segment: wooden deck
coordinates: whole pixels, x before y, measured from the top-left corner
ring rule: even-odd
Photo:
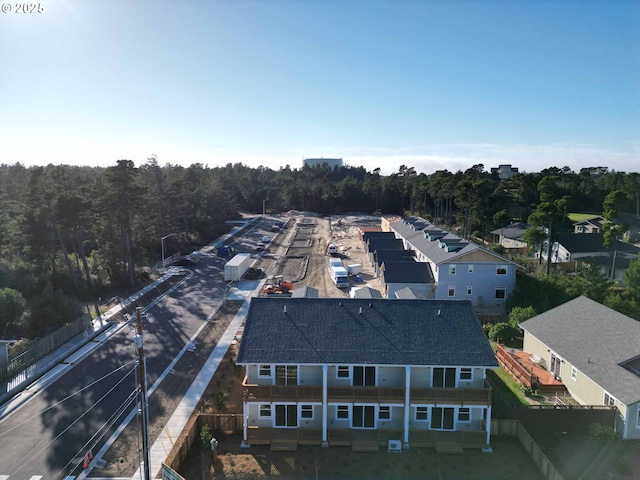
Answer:
[[[543,394],[553,394],[566,391],[566,388],[562,382],[556,379],[553,374],[541,366],[538,362],[534,362],[529,353],[518,350],[507,348],[499,344],[496,351],[496,356],[500,365],[506,370],[518,381],[538,391]]]

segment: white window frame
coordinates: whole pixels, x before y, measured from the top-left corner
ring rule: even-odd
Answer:
[[[451,298],[455,297],[455,287],[454,285],[450,285],[449,287],[448,285],[448,297]]]
[[[494,295],[494,299],[499,300],[506,300],[506,287],[498,286],[495,287]],[[503,292],[503,296],[501,297],[498,296],[498,291]]]
[[[351,410],[347,404],[340,404],[342,405],[337,405],[335,406],[336,410],[336,417],[334,417],[338,420],[346,420],[350,421],[351,419]],[[342,417],[341,418],[340,413],[346,413],[346,417]]]
[[[383,405],[382,405],[378,407],[378,420],[381,421],[390,421],[392,418],[392,411],[391,406]]]
[[[496,275],[507,275],[508,271],[507,266],[501,265],[497,266],[496,267]]]
[[[299,428],[299,415],[298,408],[295,408],[295,425],[287,425],[288,421],[290,418],[288,414],[290,410],[288,407],[296,406],[294,403],[285,403],[278,403],[273,405],[272,408],[274,413],[273,416],[273,428]],[[285,411],[285,425],[277,425],[278,416],[277,411],[277,407],[284,407]]]
[[[449,275],[456,275],[456,265],[449,265],[448,267],[449,273]]]
[[[460,381],[473,381],[474,372],[472,367],[461,367],[458,373],[458,377]],[[468,372],[468,377],[463,376],[463,370],[466,375]]]
[[[339,365],[337,366],[336,367],[336,379],[347,379],[347,380],[351,379],[351,370],[349,366],[347,365]],[[346,368],[346,376],[339,375],[341,374],[339,373],[344,373]]]
[[[429,407],[425,406],[416,406],[414,412],[414,421],[419,422],[429,422]],[[426,418],[418,418],[419,413],[420,414],[424,414]]]
[[[313,420],[314,418],[314,406],[310,404],[301,404],[300,407],[299,418],[302,420]],[[310,416],[305,416],[305,414],[309,414],[310,412]]]
[[[576,367],[571,367],[571,379],[575,381],[577,381],[578,371]]]
[[[258,368],[259,369],[258,373],[258,377],[261,378],[271,378],[272,376],[272,366],[270,365],[259,365]],[[264,374],[263,371],[268,371],[268,374]]]
[[[459,407],[457,415],[457,419],[458,423],[470,423],[471,421],[471,408],[467,407]],[[463,417],[467,417],[466,419]]]
[[[614,406],[618,403],[617,402],[616,398],[612,396],[612,395],[605,391],[604,395],[604,399],[603,402],[605,406]],[[608,402],[607,400],[608,398]]]
[[[272,405],[270,404],[260,404],[259,407],[259,418],[263,419],[272,418]],[[268,414],[264,414],[265,411],[268,410]]]

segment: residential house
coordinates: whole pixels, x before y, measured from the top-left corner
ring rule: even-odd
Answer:
[[[603,233],[603,225],[606,220],[603,216],[597,216],[590,219],[585,220],[573,223],[574,229],[574,233],[578,234],[585,233]]]
[[[525,233],[530,227],[527,223],[515,222],[507,226],[491,231],[494,236],[494,243],[497,243],[506,249],[515,250],[525,250],[528,245],[524,238]]]
[[[430,266],[435,283],[435,299],[470,300],[475,307],[502,308],[507,297],[514,290],[516,282],[516,263],[475,243],[468,241],[422,219],[415,217],[410,217],[388,225],[397,238],[401,239],[405,248],[414,252],[417,261],[426,263]]]
[[[310,299],[281,298],[277,301],[263,298],[253,298],[248,311],[237,363],[245,367],[243,414],[244,419],[243,438],[244,445],[267,444],[273,449],[289,450],[301,445],[351,445],[354,450],[375,450],[391,441],[408,446],[461,446],[490,449],[491,389],[486,380],[487,371],[499,365],[469,301],[401,300],[328,298]]]
[[[536,358],[563,383],[570,394],[581,405],[608,405],[617,407],[616,431],[625,439],[640,439],[640,322],[625,316],[586,297],[582,296],[521,323],[524,334],[523,350]]]
[[[615,257],[615,269],[612,279],[619,284],[624,286],[624,271],[628,269],[630,262],[637,259],[640,253],[640,249],[634,245],[618,240],[615,247],[604,247],[604,237],[603,233],[579,234],[569,234],[558,234],[558,240],[552,245],[551,262],[557,264],[564,264],[565,270],[578,271],[582,264],[590,259],[594,259],[603,274],[608,277],[612,277],[611,273],[614,266],[613,262]],[[547,259],[546,249],[543,249],[543,259]]]

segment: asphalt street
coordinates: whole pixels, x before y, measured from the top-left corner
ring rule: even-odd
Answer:
[[[136,387],[135,368],[135,355],[131,328],[124,327],[89,355],[81,359],[65,370],[64,375],[45,387],[29,401],[0,421],[0,480],[46,480],[77,476],[81,471],[82,457],[90,445],[96,451],[135,405],[127,403]],[[208,317],[223,300],[228,290],[222,275],[225,259],[203,254],[201,262],[191,268],[193,275],[185,279],[180,286],[147,310],[148,318],[143,327],[144,349],[147,360],[147,384],[152,385]],[[236,245],[237,251],[253,251],[255,244],[261,236],[268,233],[270,221],[263,221],[261,226],[251,229]]]

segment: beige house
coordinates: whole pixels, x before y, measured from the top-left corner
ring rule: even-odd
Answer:
[[[617,407],[616,430],[623,439],[640,439],[640,322],[625,316],[586,297],[582,296],[519,324],[524,331],[523,350],[528,353],[563,382],[571,396],[579,403],[585,405],[608,405]]]

